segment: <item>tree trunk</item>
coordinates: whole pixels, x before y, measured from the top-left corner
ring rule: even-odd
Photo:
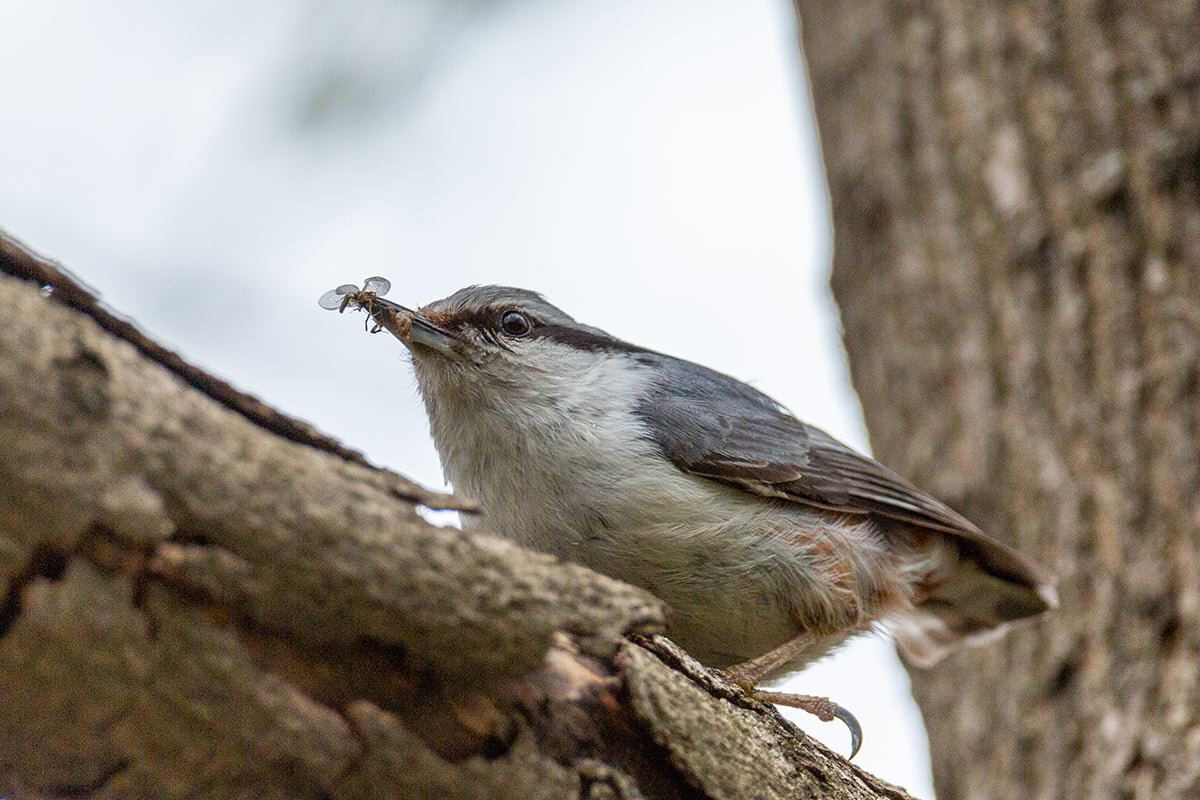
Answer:
[[[1021,626],[992,646],[962,652],[930,672],[912,671],[914,691],[929,728],[938,798],[1200,797],[1200,179],[1200,6],[1194,2],[882,2],[797,0],[830,186],[835,227],[834,291],[842,312],[851,367],[878,457],[1057,573],[1063,607],[1038,623]]]
[[[415,506],[463,507],[463,502],[422,489],[188,364],[115,316],[63,272],[0,235],[0,581],[0,797],[400,798],[478,800],[689,798],[907,798],[906,794],[853,767],[656,635],[665,622],[662,603],[640,590],[492,537],[428,525]]]

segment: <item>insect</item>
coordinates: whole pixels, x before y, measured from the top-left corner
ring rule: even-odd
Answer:
[[[365,309],[369,311],[376,298],[387,294],[391,287],[390,280],[379,276],[365,278],[362,289],[353,284],[343,284],[326,292],[318,299],[318,303],[321,308],[343,312],[348,307],[353,306]]]
[[[406,323],[411,324],[411,318],[397,306],[387,301],[380,302],[380,298],[390,290],[391,284],[389,280],[380,276],[373,276],[365,279],[361,288],[353,284],[343,284],[324,293],[318,300],[318,304],[321,308],[342,312],[351,307],[365,309],[374,325],[370,327],[370,333],[376,333],[386,327],[390,322],[401,328],[407,328]]]

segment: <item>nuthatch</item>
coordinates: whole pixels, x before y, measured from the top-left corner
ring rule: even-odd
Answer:
[[[352,300],[407,345],[446,477],[455,489],[481,502],[486,527],[525,546],[570,560],[649,590],[670,605],[670,636],[705,664],[729,669],[734,681],[749,689],[765,679],[799,669],[855,635],[878,625],[890,630],[907,660],[931,666],[960,641],[979,640],[1009,622],[1040,613],[1058,604],[1049,579],[1038,567],[899,475],[795,417],[768,396],[726,374],[640,347],[578,322],[533,291],[476,285],[414,311],[378,297],[381,291],[358,291]],[[322,306],[335,309],[355,286],[342,286],[322,298]],[[820,713],[819,703],[811,698],[795,704]],[[371,278],[366,287],[386,291],[386,280]],[[758,693],[777,703],[784,696]]]

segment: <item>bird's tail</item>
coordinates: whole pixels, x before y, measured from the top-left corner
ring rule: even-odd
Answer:
[[[920,667],[931,667],[961,643],[982,643],[1000,635],[1009,623],[1058,607],[1057,593],[1042,570],[1014,550],[981,534],[976,537],[925,531],[917,594],[911,608],[889,619],[887,625],[906,660]]]

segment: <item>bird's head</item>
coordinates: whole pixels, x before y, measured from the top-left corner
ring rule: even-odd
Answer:
[[[533,291],[501,286],[472,286],[414,310],[378,298],[373,316],[409,349],[422,393],[427,403],[436,395],[455,394],[479,398],[518,395],[536,404],[558,402],[573,383],[598,378],[606,363],[611,368],[614,355],[650,356],[650,352],[621,340],[601,330],[580,323]]]

